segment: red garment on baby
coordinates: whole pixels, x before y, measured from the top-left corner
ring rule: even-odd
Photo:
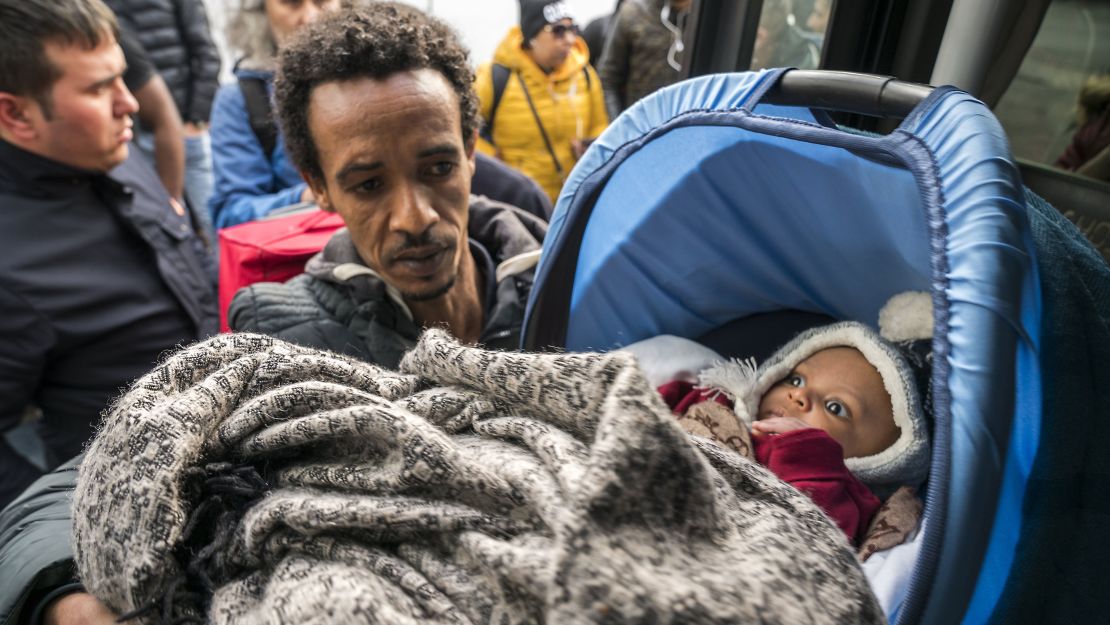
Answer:
[[[843,460],[843,450],[839,443],[821,429],[807,428],[774,435],[753,436],[752,440],[757,462],[765,466],[777,476],[807,495],[833,519],[854,544],[858,544],[866,533],[872,518],[881,506],[880,500],[847,469]]]
[[[695,387],[693,383],[680,380],[674,380],[660,385],[657,389],[667,406],[677,415],[684,415],[691,406],[704,401],[711,400],[732,409],[732,403],[724,394]]]
[[[752,443],[757,461],[781,479],[807,495],[843,530],[853,544],[858,544],[865,535],[871,520],[881,505],[881,501],[847,469],[844,463],[842,446],[824,431],[816,428],[807,428],[774,435],[752,436]],[[658,389],[663,399],[676,415],[684,415],[692,405],[709,400],[716,401],[732,409],[731,403],[721,394],[697,388],[691,383],[677,380],[661,385]]]

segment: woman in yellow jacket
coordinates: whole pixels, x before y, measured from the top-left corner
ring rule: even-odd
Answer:
[[[497,48],[492,63],[483,64],[478,70],[475,85],[480,101],[480,112],[485,124],[478,148],[535,179],[554,201],[570,171],[587,146],[604,130],[608,123],[601,84],[595,71],[588,63],[588,49],[581,38],[564,2],[547,0],[521,0],[520,26],[514,26]]]

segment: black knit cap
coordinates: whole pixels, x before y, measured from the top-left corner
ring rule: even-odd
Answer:
[[[525,41],[534,38],[545,25],[556,23],[564,19],[573,19],[569,6],[561,0],[520,0],[520,25]]]

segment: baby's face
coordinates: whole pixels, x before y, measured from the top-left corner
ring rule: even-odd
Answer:
[[[848,347],[837,347],[820,351],[798,364],[786,378],[773,386],[761,399],[757,418],[792,417],[800,420],[810,427],[824,430],[843,447],[845,458],[869,456],[884,450],[897,440],[900,430],[894,423],[890,396],[886,391],[879,373],[858,350]]]

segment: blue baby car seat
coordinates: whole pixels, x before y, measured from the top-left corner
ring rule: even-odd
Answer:
[[[1110,473],[1110,270],[1070,223],[1022,187],[1002,129],[986,106],[955,88],[902,87],[919,100],[896,131],[882,137],[839,129],[819,106],[831,107],[819,97],[790,105],[783,75],[835,85],[854,79],[841,73],[771,71],[698,77],[655,93],[619,117],[576,166],[558,199],[525,320],[524,349],[610,350],[661,333],[694,338],[750,315],[781,310],[804,311],[876,324],[879,309],[890,296],[908,290],[928,291],[934,303],[934,448],[919,555],[903,601],[891,620],[898,623],[1081,622],[1105,618],[1110,550],[1106,480]],[[857,75],[878,91],[896,84]]]

